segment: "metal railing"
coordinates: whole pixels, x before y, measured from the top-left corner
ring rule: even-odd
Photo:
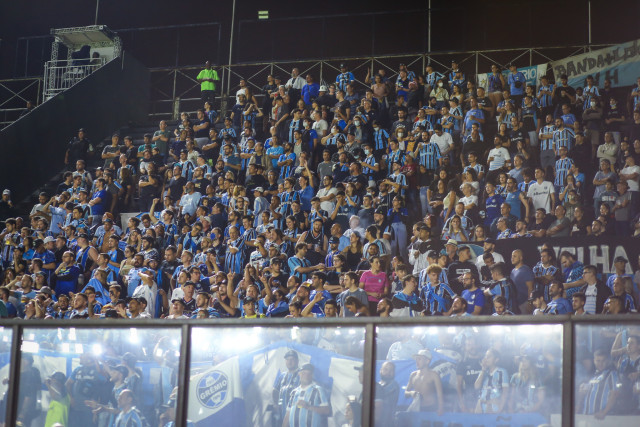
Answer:
[[[68,89],[101,67],[106,63],[106,59],[102,57],[93,59],[81,60],[76,59],[48,61],[45,65],[43,98],[45,101]]]
[[[0,129],[1,129],[17,120],[25,109],[27,100],[37,105],[40,103],[42,91],[41,89],[43,80],[40,76],[35,78],[27,78],[0,80]]]
[[[409,318],[383,318],[363,317],[346,319],[296,319],[295,323],[288,319],[269,319],[257,320],[234,319],[170,320],[106,320],[99,322],[91,320],[58,321],[50,320],[3,320],[0,326],[12,332],[9,384],[7,395],[7,415],[8,425],[15,425],[18,403],[17,398],[20,381],[22,349],[23,335],[26,330],[58,328],[125,330],[136,328],[147,329],[151,328],[180,330],[181,338],[180,344],[178,388],[183,391],[177,395],[177,425],[186,426],[188,402],[189,376],[192,351],[192,333],[194,328],[237,328],[239,340],[244,328],[251,329],[256,327],[267,328],[318,328],[357,327],[364,328],[363,366],[364,372],[362,426],[373,426],[373,407],[376,372],[376,341],[382,327],[403,327],[407,328],[428,327],[444,328],[453,327],[473,329],[484,326],[499,326],[535,325],[534,331],[543,330],[542,325],[560,325],[562,329],[562,342],[557,344],[562,346],[561,426],[574,426],[576,392],[574,385],[577,341],[576,328],[587,326],[638,326],[637,320],[628,316],[559,316],[478,316],[453,318],[435,317]]]
[[[452,51],[372,56],[343,57],[306,60],[296,60],[244,63],[225,65],[216,68],[221,79],[218,86],[215,108],[220,108],[223,114],[227,109],[227,99],[230,103],[241,79],[246,81],[253,94],[260,100],[263,96],[261,92],[269,74],[282,76],[282,85],[289,79],[292,68],[298,68],[301,76],[311,73],[317,82],[332,83],[340,72],[339,65],[344,62],[354,74],[358,90],[368,87],[364,80],[368,71],[372,74],[383,68],[388,78],[395,78],[398,74],[398,66],[400,62],[406,64],[408,69],[418,74],[423,74],[427,64],[432,64],[437,72],[446,73],[451,70],[451,61],[455,59],[468,78],[473,78],[480,73],[489,72],[492,64],[497,64],[503,67],[510,63],[514,63],[518,66],[530,66],[549,62],[585,52],[592,48],[602,48],[609,44],[518,48],[468,51]],[[203,66],[187,66],[167,68],[151,68],[152,81],[150,117],[154,118],[177,119],[182,111],[192,113],[201,107],[199,83],[194,79]]]

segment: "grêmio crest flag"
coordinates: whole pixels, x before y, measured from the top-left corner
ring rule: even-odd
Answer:
[[[596,86],[602,87],[605,79],[611,79],[611,87],[632,86],[640,75],[640,40],[634,40],[620,44],[551,62],[552,67],[556,81],[559,81],[561,75],[567,74],[569,85],[576,87],[584,87],[586,76],[593,75]]]

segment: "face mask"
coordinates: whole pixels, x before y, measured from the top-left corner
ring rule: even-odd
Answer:
[[[590,106],[593,108],[597,107],[596,106],[596,102],[592,102],[594,101],[590,102]]]
[[[360,126],[360,121],[354,121],[354,125],[356,126]]]
[[[367,156],[368,155],[370,154],[370,150],[366,149],[365,148],[364,152]]]
[[[438,87],[443,87],[444,84],[441,82],[439,82],[438,85]]]
[[[616,109],[617,107],[617,105],[616,104],[612,104],[610,105],[611,109]]]
[[[402,132],[398,132],[398,137],[403,137],[404,135],[404,133]]]
[[[380,130],[379,129],[379,127],[374,127],[373,129],[376,131]]]

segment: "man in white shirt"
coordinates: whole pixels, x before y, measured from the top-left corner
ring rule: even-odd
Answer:
[[[188,182],[185,187],[186,187],[186,191],[180,200],[179,205],[181,208],[181,216],[187,213],[192,217],[195,215],[195,212],[201,197],[202,197],[201,193],[195,191],[195,186],[193,182]]]
[[[556,199],[554,187],[552,183],[544,180],[545,176],[545,173],[543,169],[539,167],[535,169],[535,175],[536,181],[530,185],[526,196],[530,199],[534,211],[539,208],[545,209],[546,213],[549,214],[555,209]]]
[[[488,171],[492,171],[497,170],[503,168],[510,160],[510,155],[507,149],[502,146],[503,142],[501,135],[497,135],[494,139],[494,148],[489,151],[487,162],[489,165]]]
[[[440,130],[441,131],[434,132],[430,139],[430,142],[437,144],[440,151],[442,157],[448,156],[448,155],[452,148],[454,143],[451,134]]]
[[[328,126],[327,122],[323,119],[320,111],[316,111],[313,115],[314,122],[312,126],[312,129],[316,131],[318,135],[318,138],[322,138],[327,135]]]

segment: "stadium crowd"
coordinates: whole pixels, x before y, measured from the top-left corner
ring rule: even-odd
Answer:
[[[521,250],[501,254],[495,250],[497,240],[533,237],[635,235],[640,229],[640,78],[626,99],[615,99],[608,80],[599,88],[589,76],[583,89],[570,87],[565,76],[553,84],[546,75],[537,87],[529,86],[513,64],[506,76],[494,65],[485,91],[454,62],[445,76],[428,65],[423,73],[415,73],[401,63],[397,76],[367,73],[363,88],[343,63],[334,83],[316,83],[312,75],[301,77],[295,67],[287,81],[270,75],[259,100],[242,79],[231,110],[223,117],[212,107],[216,76],[209,64],[198,76],[205,106],[192,118],[185,112],[173,130],[165,120],[140,143],[115,133],[100,155],[82,128],[70,142],[64,159],[69,168],[54,194],[43,193],[27,217],[16,216],[10,189],[4,190],[0,204],[2,277],[0,316],[26,318],[153,318],[379,316],[635,313],[640,274],[629,277],[625,257],[615,258],[616,272],[604,277],[568,252],[557,254],[546,244],[538,260],[524,260]],[[127,219],[120,225],[120,213],[142,212]]]

